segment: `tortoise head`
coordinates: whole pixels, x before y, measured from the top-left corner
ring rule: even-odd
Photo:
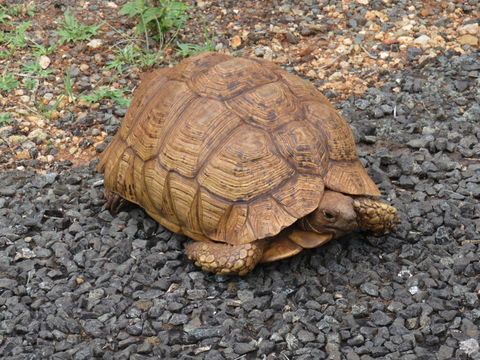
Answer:
[[[303,218],[302,225],[304,230],[322,234],[330,234],[334,238],[340,237],[358,229],[357,214],[353,205],[353,201],[352,197],[346,196],[338,192],[326,190],[318,207],[314,212]]]
[[[326,190],[317,209],[303,219],[301,226],[306,230],[320,234],[331,234],[333,238],[340,237],[358,229],[365,230],[376,236],[381,236],[396,230],[399,222],[396,209],[382,201],[361,196],[353,198],[334,191]]]

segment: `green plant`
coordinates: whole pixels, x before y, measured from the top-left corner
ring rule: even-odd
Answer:
[[[36,9],[35,5],[31,3],[34,3],[33,2],[32,0],[30,3],[25,5],[21,5],[21,13],[24,14],[29,17],[33,17],[35,13]]]
[[[5,43],[10,48],[14,50],[17,48],[26,46],[26,42],[27,42],[25,34],[26,30],[31,24],[30,22],[23,22],[15,26],[13,30],[8,32],[2,31],[0,33],[0,43]]]
[[[130,65],[135,63],[138,58],[142,56],[141,50],[135,44],[131,43],[123,47],[118,47],[115,51],[115,59],[107,64],[106,68],[110,69],[114,69],[121,73],[124,69],[126,65]]]
[[[16,88],[19,84],[19,82],[18,82],[13,74],[7,74],[6,72],[6,68],[3,73],[2,77],[0,77],[0,91],[4,91],[7,92],[11,91]]]
[[[0,59],[5,59],[10,57],[15,53],[15,49],[9,48],[10,49],[3,51],[4,50],[0,50]],[[0,45],[2,42],[2,33],[0,30]]]
[[[7,58],[12,56],[17,48],[26,46],[27,40],[25,35],[26,29],[30,26],[31,22],[22,22],[18,23],[13,21],[13,16],[17,16],[20,11],[19,9],[24,9],[26,5],[19,5],[12,8],[7,8],[0,5],[0,24],[4,23],[9,25],[12,29],[8,31],[4,31],[0,30],[0,48],[2,49],[0,52],[0,58]]]
[[[131,101],[123,96],[125,89],[112,90],[110,89],[99,89],[88,95],[82,95],[81,98],[90,103],[95,103],[103,99],[109,99],[113,100],[116,105],[121,106],[128,106]]]
[[[35,12],[35,6],[31,0],[29,3],[25,4],[21,4],[14,6],[10,6],[7,8],[3,6],[0,6],[0,18],[1,20],[3,14],[6,14],[8,16],[14,17],[23,16],[33,17],[33,16]]]
[[[13,16],[14,17],[23,16],[33,17],[35,11],[35,7],[32,0],[30,3],[26,4],[22,4],[14,6],[6,7],[0,5],[0,23],[4,23],[8,21],[5,20],[11,20]]]
[[[30,46],[33,50],[32,52],[35,57],[39,57],[43,55],[47,56],[54,52],[56,48],[56,46],[54,45],[47,47],[44,46],[39,44],[34,44]]]
[[[187,57],[195,55],[203,52],[212,51],[214,50],[214,47],[207,46],[194,44],[184,43],[177,43],[179,50],[177,53],[178,56],[183,57]]]
[[[7,50],[3,50],[3,49],[7,49],[6,47],[2,46],[0,46],[0,48],[2,48],[0,51],[0,58],[7,58],[13,55],[15,51],[14,49],[10,48]],[[2,44],[7,43],[8,39],[8,34],[3,31],[0,30],[0,44]]]
[[[60,29],[56,32],[59,37],[59,43],[62,44],[66,42],[72,42],[86,40],[90,40],[97,32],[100,27],[103,26],[103,22],[99,24],[93,25],[85,25],[78,23],[68,10],[64,14],[63,22],[60,23]]]
[[[28,74],[39,77],[43,77],[48,75],[52,73],[54,71],[50,69],[42,69],[42,68],[38,61],[35,62],[28,62],[22,65],[22,69]]]
[[[142,51],[135,43],[130,43],[124,47],[118,48],[115,52],[115,59],[107,64],[106,68],[110,69],[114,69],[120,73],[121,73],[130,65],[136,65],[141,68],[150,67],[157,63],[159,59],[163,56],[163,52],[153,52],[149,53]]]
[[[3,6],[0,6],[0,23],[4,23],[9,22],[7,21],[11,19],[11,17],[8,13],[7,9]]]
[[[165,36],[170,30],[175,29],[177,30],[182,27],[187,18],[186,13],[188,8],[183,2],[170,0],[134,0],[125,4],[120,11],[120,15],[127,15],[131,17],[137,17],[139,22],[135,29],[138,34],[144,34],[146,39],[148,49],[148,34],[163,44]]]
[[[159,52],[143,53],[141,57],[139,58],[138,63],[139,67],[142,68],[152,67],[154,65],[163,57],[163,52]]]
[[[63,99],[64,99],[65,95],[62,95],[58,96],[54,104],[52,105],[44,105],[43,103],[39,103],[36,108],[41,115],[50,120],[52,119],[52,116],[55,111],[57,111],[59,106]]]
[[[68,99],[70,102],[74,100],[75,98],[73,91],[73,83],[71,77],[70,70],[69,68],[66,72],[66,75],[64,81],[64,86],[65,92],[68,97]]]
[[[185,57],[192,56],[203,52],[214,51],[215,49],[215,45],[213,41],[208,37],[208,34],[205,30],[204,37],[204,43],[201,45],[185,43],[177,43],[179,50],[177,53],[178,56]]]
[[[29,78],[25,78],[23,81],[25,88],[26,89],[30,91],[34,90],[38,85],[38,80]]]
[[[3,126],[10,124],[13,120],[12,116],[11,118],[11,113],[0,113],[0,125]]]

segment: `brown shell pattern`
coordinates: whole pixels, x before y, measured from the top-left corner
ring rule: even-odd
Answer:
[[[141,206],[155,219],[170,230],[183,233],[196,240],[212,240],[241,244],[276,235],[283,229],[314,210],[319,204],[325,187],[349,194],[379,195],[378,189],[368,176],[357,156],[350,128],[329,103],[311,84],[264,60],[232,57],[213,53],[204,53],[183,61],[173,68],[157,70],[144,76],[120,129],[101,157],[98,170],[105,174],[105,188]]]

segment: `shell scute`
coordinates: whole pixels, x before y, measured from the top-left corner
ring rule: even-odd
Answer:
[[[326,139],[323,133],[306,121],[292,121],[279,129],[272,135],[279,151],[285,158],[291,161],[299,172],[323,176],[326,172],[328,168],[329,156]]]
[[[244,93],[225,102],[226,106],[248,123],[270,131],[277,128],[283,124],[301,116],[301,109],[296,98],[285,85],[279,82],[274,82],[262,85]]]
[[[205,167],[201,170],[197,178],[198,182],[212,193],[231,202],[242,201],[250,201],[260,195],[267,193],[283,181],[294,175],[295,171],[277,152],[268,135],[264,131],[243,125],[235,130],[226,141],[225,145],[219,149],[209,160]]]
[[[328,147],[330,160],[338,160],[347,161],[354,160],[358,158],[356,150],[355,143],[351,130],[346,122],[331,106],[327,106],[319,102],[307,102],[305,105],[305,109],[306,117],[316,128],[321,130],[325,135]]]
[[[170,129],[174,127],[175,121],[185,109],[191,108],[190,102],[196,99],[196,95],[188,89],[184,83],[175,81],[162,82],[162,78],[158,83],[163,84],[157,92],[158,97],[150,97],[150,101],[146,102],[134,115],[129,109],[127,117],[136,117],[135,125],[127,130],[119,130],[119,136],[125,139],[127,146],[131,147],[142,160],[146,161],[158,155],[159,148],[170,131]]]
[[[161,144],[157,154],[160,162],[165,168],[179,172],[182,175],[189,178],[194,178],[198,171],[209,155],[217,149],[224,140],[224,135],[230,132],[241,123],[240,118],[236,117],[228,111],[223,104],[216,100],[205,98],[196,98],[175,120],[175,125],[171,130],[169,134],[169,139]]]
[[[248,59],[242,58],[229,58],[228,60],[220,62],[208,69],[194,72],[187,82],[190,88],[198,95],[223,100],[229,99],[239,95],[254,86],[258,86],[277,81],[278,77],[275,73],[270,71]]]

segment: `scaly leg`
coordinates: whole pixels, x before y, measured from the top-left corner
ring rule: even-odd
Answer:
[[[393,231],[395,231],[400,221],[397,215],[397,210],[393,207],[381,201],[364,197],[356,197],[353,202],[353,205],[358,217],[357,222],[360,228],[371,232],[377,236],[385,235]]]
[[[260,260],[264,251],[266,241],[258,240],[254,242],[240,245],[231,245],[226,243],[208,242],[193,242],[186,245],[186,253],[187,257],[204,270],[216,273],[222,275],[244,275],[253,269]]]
[[[111,214],[115,215],[119,213],[129,202],[117,194],[105,189],[104,194],[105,197],[107,201],[106,202],[104,206]]]

